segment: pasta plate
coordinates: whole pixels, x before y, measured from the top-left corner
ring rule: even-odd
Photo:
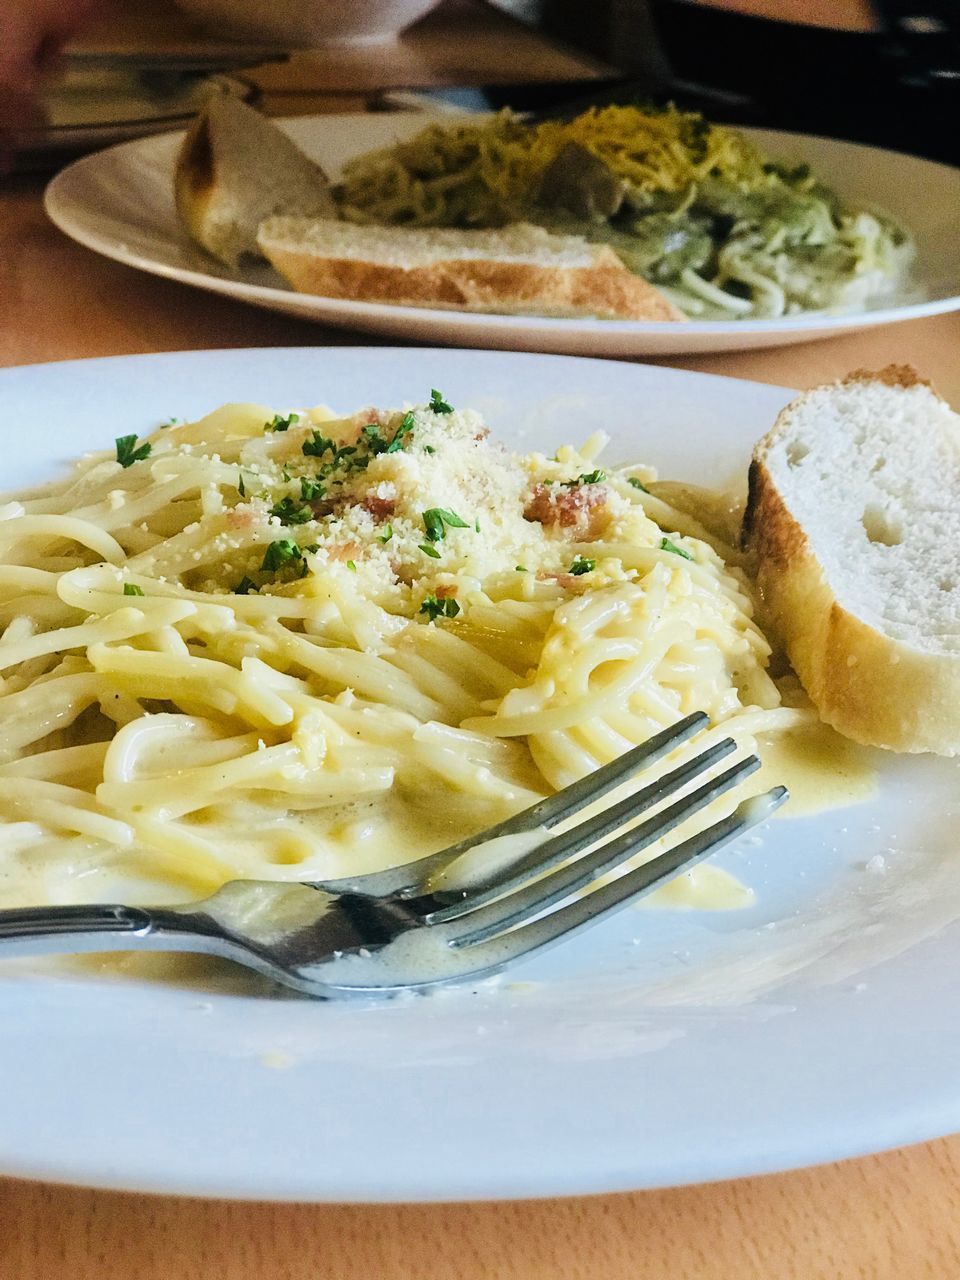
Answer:
[[[403,338],[454,345],[576,354],[620,356],[718,351],[782,345],[954,310],[960,307],[960,258],[954,233],[955,211],[960,195],[960,171],[933,162],[835,140],[747,128],[743,132],[769,154],[790,163],[808,162],[822,179],[854,203],[884,208],[915,235],[917,253],[914,267],[903,287],[868,309],[839,314],[797,314],[774,320],[694,321],[662,323],[485,315],[341,300],[296,293],[268,266],[253,264],[233,272],[196,248],[179,226],[173,202],[173,163],[182,133],[120,145],[76,162],[54,178],[47,190],[46,211],[63,231],[89,248],[132,267],[304,319]],[[413,135],[429,121],[423,112],[308,117],[280,122],[298,144],[334,177],[347,159]],[[917,189],[925,192],[922,203],[912,197]]]
[[[957,775],[955,762],[875,754],[876,790],[846,809],[783,818],[717,860],[755,892],[752,904],[737,911],[633,910],[499,981],[410,1000],[341,1006],[272,997],[227,974],[199,968],[168,982],[11,962],[0,971],[4,1051],[0,1061],[0,1173],[118,1188],[241,1198],[358,1201],[502,1198],[625,1190],[766,1172],[921,1140],[960,1127],[960,1046],[950,1017],[952,977],[960,948],[960,892],[951,863]],[[12,485],[39,483],[84,450],[240,399],[287,406],[325,402],[345,411],[363,403],[403,404],[431,386],[481,411],[509,446],[551,452],[558,442],[606,430],[610,462],[649,461],[665,476],[717,486],[743,477],[751,446],[791,393],[781,389],[643,366],[520,354],[400,349],[280,349],[130,357],[6,370],[0,376],[8,424],[17,432],[5,479]]]

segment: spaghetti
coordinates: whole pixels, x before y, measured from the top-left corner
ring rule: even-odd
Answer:
[[[749,747],[755,734],[792,726],[807,713],[786,708],[766,670],[770,649],[754,620],[749,586],[730,547],[657,491],[649,468],[600,469],[600,436],[550,457],[514,454],[490,440],[478,414],[455,410],[435,391],[428,405],[397,411],[366,410],[340,420],[324,409],[279,414],[257,405],[234,405],[82,458],[70,478],[10,496],[0,508],[0,893],[4,905],[125,897],[127,901],[197,896],[233,878],[323,879],[404,862],[492,824],[603,763],[698,708]]]
[[[615,106],[591,109],[571,120],[527,124],[507,111],[475,123],[433,124],[405,142],[348,161],[337,193],[343,216],[354,221],[412,226],[489,227],[528,221],[610,244],[630,268],[656,285],[690,318],[774,318],[795,312],[857,309],[897,287],[913,254],[909,236],[887,214],[846,203],[804,165],[794,166],[769,160],[740,133],[681,110]]]

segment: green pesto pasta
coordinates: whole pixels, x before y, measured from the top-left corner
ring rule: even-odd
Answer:
[[[774,318],[799,312],[851,310],[862,307],[895,289],[908,267],[913,249],[908,233],[883,212],[848,204],[804,165],[790,166],[765,157],[742,133],[671,106],[664,109],[614,106],[589,110],[572,120],[527,124],[508,111],[473,122],[429,125],[412,139],[349,161],[336,192],[342,216],[355,222],[423,227],[496,227],[523,220],[610,244],[629,268],[655,284],[692,319]]]

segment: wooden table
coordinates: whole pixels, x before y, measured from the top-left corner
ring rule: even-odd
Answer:
[[[239,1205],[115,1194],[0,1181],[0,1280],[335,1280],[754,1280],[949,1280],[960,1275],[960,1137],[883,1155],[791,1174],[680,1190],[569,1201],[448,1207],[334,1207]],[[67,240],[44,219],[38,182],[22,178],[0,186],[0,366],[86,356],[204,347],[360,343],[371,340],[256,310],[108,263]],[[960,314],[791,348],[671,360],[676,366],[796,386],[809,385],[856,368],[910,361],[960,405]]]

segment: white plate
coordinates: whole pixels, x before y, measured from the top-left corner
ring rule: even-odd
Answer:
[[[294,293],[269,266],[251,266],[233,274],[194,246],[179,227],[172,198],[172,170],[181,134],[141,140],[80,160],[57,176],[47,190],[46,209],[56,224],[80,243],[131,266],[308,320],[426,342],[587,355],[630,356],[726,350],[781,345],[960,308],[960,240],[957,236],[957,210],[960,205],[960,171],[917,158],[826,139],[766,131],[743,130],[770,154],[795,162],[806,159],[826,181],[852,200],[881,205],[913,230],[919,245],[915,285],[882,308],[839,316],[805,316],[736,322],[651,323],[481,315],[339,300]],[[285,121],[282,127],[333,176],[349,157],[409,135],[426,126],[430,118],[417,112],[379,115],[324,116]]]
[[[757,889],[757,906],[729,914],[630,910],[493,985],[377,1005],[325,1004],[124,981],[40,976],[0,966],[0,1173],[117,1187],[233,1197],[351,1201],[493,1198],[610,1191],[738,1176],[848,1156],[960,1129],[960,1039],[956,1017],[956,977],[960,963],[957,769],[951,761],[884,756],[877,800],[817,818],[785,819],[717,860]],[[365,403],[397,404],[439,387],[454,403],[480,406],[507,441],[548,450],[601,426],[613,435],[610,460],[650,459],[667,475],[712,483],[743,473],[751,446],[789,394],[782,389],[644,366],[527,355],[412,349],[285,349],[142,356],[0,371],[0,396],[9,433],[4,482],[30,482],[82,449],[238,398],[285,406],[325,401],[346,410]]]

